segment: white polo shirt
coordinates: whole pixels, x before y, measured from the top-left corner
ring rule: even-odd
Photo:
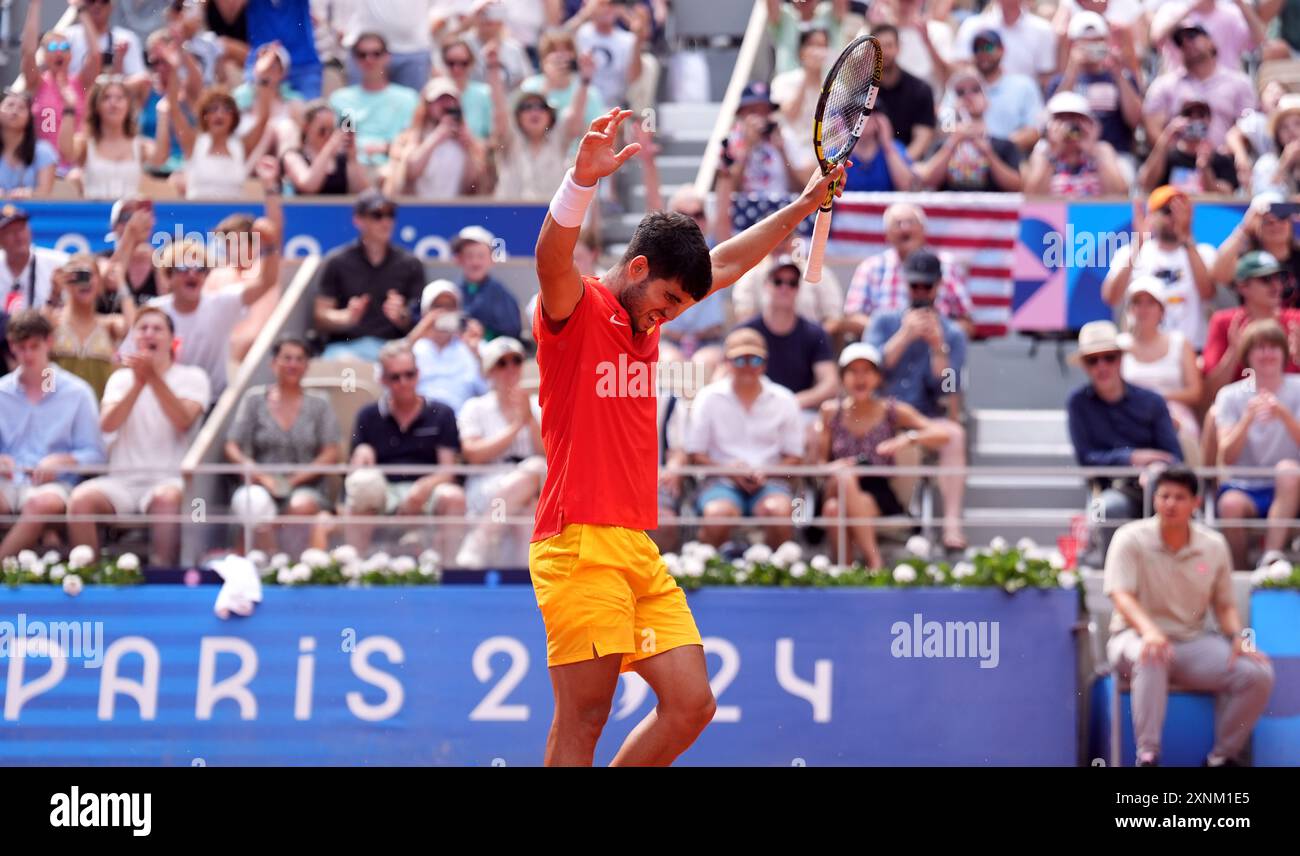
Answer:
[[[1004,73],[1021,74],[1037,79],[1037,75],[1054,72],[1057,62],[1057,38],[1050,22],[1027,10],[1027,4],[1022,4],[1022,12],[1014,25],[1005,24],[999,5],[992,2],[984,12],[967,18],[958,30],[951,54],[953,61],[966,61],[972,58],[974,36],[983,30],[994,30],[1000,35],[1004,49],[1001,66]]]
[[[779,463],[783,455],[803,456],[805,444],[805,431],[800,409],[793,393],[763,377],[761,381],[763,391],[747,409],[736,395],[730,378],[711,383],[698,393],[692,405],[687,432],[686,451],[691,454],[705,454],[716,463],[725,464],[737,461],[756,467]]]

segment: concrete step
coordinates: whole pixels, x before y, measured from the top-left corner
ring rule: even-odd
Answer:
[[[970,462],[970,466],[1012,468],[1049,468],[1063,473],[1078,466],[1073,454],[1073,449],[1067,445],[1033,450],[1019,447],[1014,444],[993,444],[974,450]]]
[[[1070,444],[1067,413],[1062,409],[1016,409],[978,408],[973,413],[977,445],[1015,444],[1028,450],[1044,447],[1057,447]]]
[[[656,158],[661,184],[674,184],[693,183],[700,165],[700,154],[664,154],[660,153]],[[627,184],[639,184],[643,181],[644,163],[638,158],[634,158],[626,164],[620,172],[621,179]]]
[[[705,140],[716,124],[721,105],[717,102],[709,103],[661,102],[657,107],[655,117],[655,131],[658,135],[678,137],[685,133],[703,133]]]
[[[1076,503],[1083,509],[1086,496],[1086,485],[1083,479],[1066,476],[999,476],[977,475],[967,479],[965,504],[967,508],[974,509],[1009,507],[1035,508],[1044,507],[1066,507]]]
[[[1019,410],[1058,410],[1063,408],[1071,391],[1084,383],[1085,378],[1079,368],[1063,361],[1064,356],[1075,349],[1073,342],[1064,343],[1060,351],[1056,342],[1037,343],[1026,337],[1014,334],[1008,337],[975,344],[968,349],[967,365],[969,382],[966,391],[968,407]]]

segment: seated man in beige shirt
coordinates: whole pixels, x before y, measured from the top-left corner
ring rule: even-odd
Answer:
[[[1199,503],[1197,479],[1189,469],[1171,466],[1156,477],[1154,488],[1154,517],[1130,522],[1117,529],[1105,561],[1104,590],[1115,605],[1107,653],[1114,670],[1130,680],[1138,766],[1157,766],[1169,687],[1172,683],[1189,690],[1217,694],[1215,745],[1205,761],[1206,766],[1235,766],[1256,723],[1265,710],[1275,680],[1271,661],[1245,636],[1233,593],[1232,565],[1226,540],[1220,533],[1190,520]],[[1207,631],[1204,619],[1212,606],[1220,632]]]

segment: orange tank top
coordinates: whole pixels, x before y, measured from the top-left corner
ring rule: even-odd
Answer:
[[[533,542],[559,534],[566,524],[577,523],[611,525],[640,530],[657,529],[657,479],[656,378],[659,337],[659,327],[634,336],[627,312],[597,277],[583,277],[584,291],[572,315],[559,328],[545,318],[539,299],[533,321],[540,378],[541,428],[548,468],[537,508]]]

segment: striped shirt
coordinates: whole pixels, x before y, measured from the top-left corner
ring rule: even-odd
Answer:
[[[845,315],[860,313],[870,315],[880,312],[903,311],[911,306],[910,288],[902,275],[902,265],[897,250],[891,246],[881,253],[864,260],[855,271],[845,300]],[[938,251],[943,273],[936,301],[936,308],[945,317],[957,319],[972,316],[973,303],[964,283],[959,267],[948,252]]]

